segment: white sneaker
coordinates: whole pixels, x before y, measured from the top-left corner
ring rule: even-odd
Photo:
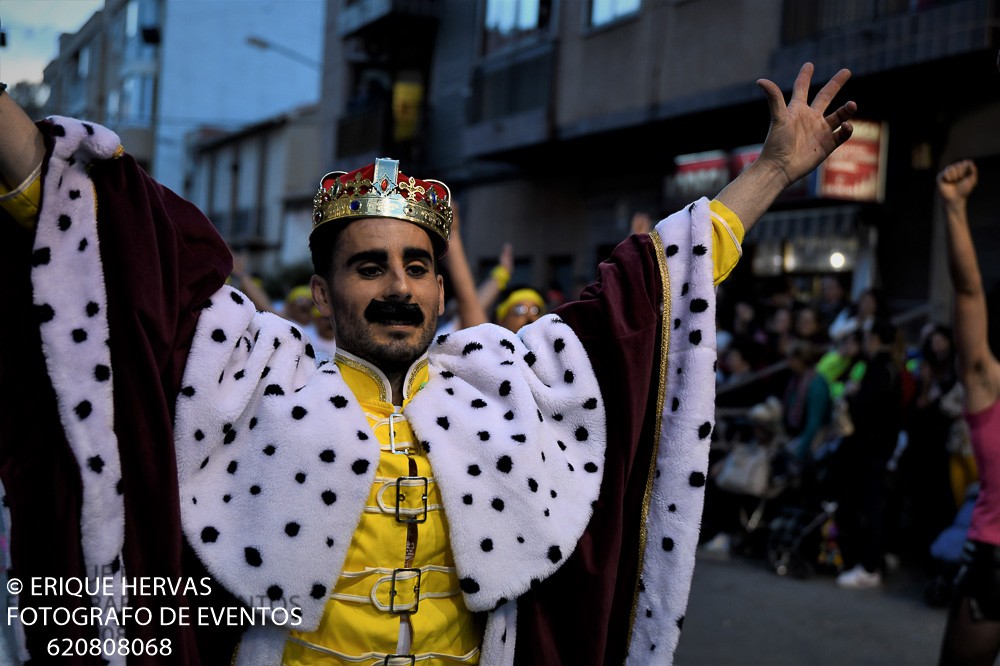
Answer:
[[[840,587],[850,589],[866,589],[878,587],[882,584],[882,575],[878,572],[869,572],[861,565],[859,564],[851,569],[840,573],[836,579],[836,584]]]

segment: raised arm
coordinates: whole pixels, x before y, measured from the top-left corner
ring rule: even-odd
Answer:
[[[468,262],[460,232],[460,219],[457,201],[452,203],[453,221],[449,250],[443,259],[450,273],[452,285],[457,305],[457,310],[461,327],[465,328],[485,323],[489,320],[485,310],[480,303],[476,288]]]
[[[34,123],[7,93],[0,91],[0,176],[9,190],[20,186],[43,160],[45,153],[43,138]]]
[[[850,70],[842,69],[828,81],[809,105],[808,96],[813,67],[812,63],[804,63],[794,83],[791,98],[787,106],[779,86],[769,80],[760,78],[757,82],[767,96],[771,118],[770,127],[760,156],[716,196],[718,200],[739,216],[746,232],[750,229],[786,187],[809,173],[852,135],[853,127],[849,121],[857,109],[855,102],[848,102],[826,116],[826,109],[850,76]]]
[[[946,166],[937,176],[937,188],[942,200],[946,220],[949,270],[955,294],[955,315],[954,328],[960,377],[966,390],[966,406],[969,411],[976,412],[988,407],[1000,397],[1000,364],[990,351],[987,334],[988,320],[986,301],[975,251],[973,245],[967,217],[967,200],[979,180],[975,164],[968,159]]]

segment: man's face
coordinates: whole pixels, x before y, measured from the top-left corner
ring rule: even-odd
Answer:
[[[444,310],[443,279],[435,271],[433,246],[427,233],[412,223],[388,218],[362,218],[349,224],[339,235],[333,250],[331,275],[325,278],[313,275],[312,288],[317,307],[324,316],[330,316],[338,347],[370,362],[387,374],[404,371],[427,349],[436,331],[437,320]]]

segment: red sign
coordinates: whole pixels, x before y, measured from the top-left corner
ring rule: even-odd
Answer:
[[[852,137],[831,154],[818,170],[817,197],[872,202],[883,202],[885,194],[885,169],[888,129],[884,123],[861,120],[852,120],[854,131]]]

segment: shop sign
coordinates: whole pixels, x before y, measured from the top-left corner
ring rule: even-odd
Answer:
[[[822,198],[869,202],[883,202],[885,197],[885,181],[888,128],[886,123],[864,120],[852,120],[854,131],[851,138],[830,155],[817,171],[816,186],[816,195]]]

